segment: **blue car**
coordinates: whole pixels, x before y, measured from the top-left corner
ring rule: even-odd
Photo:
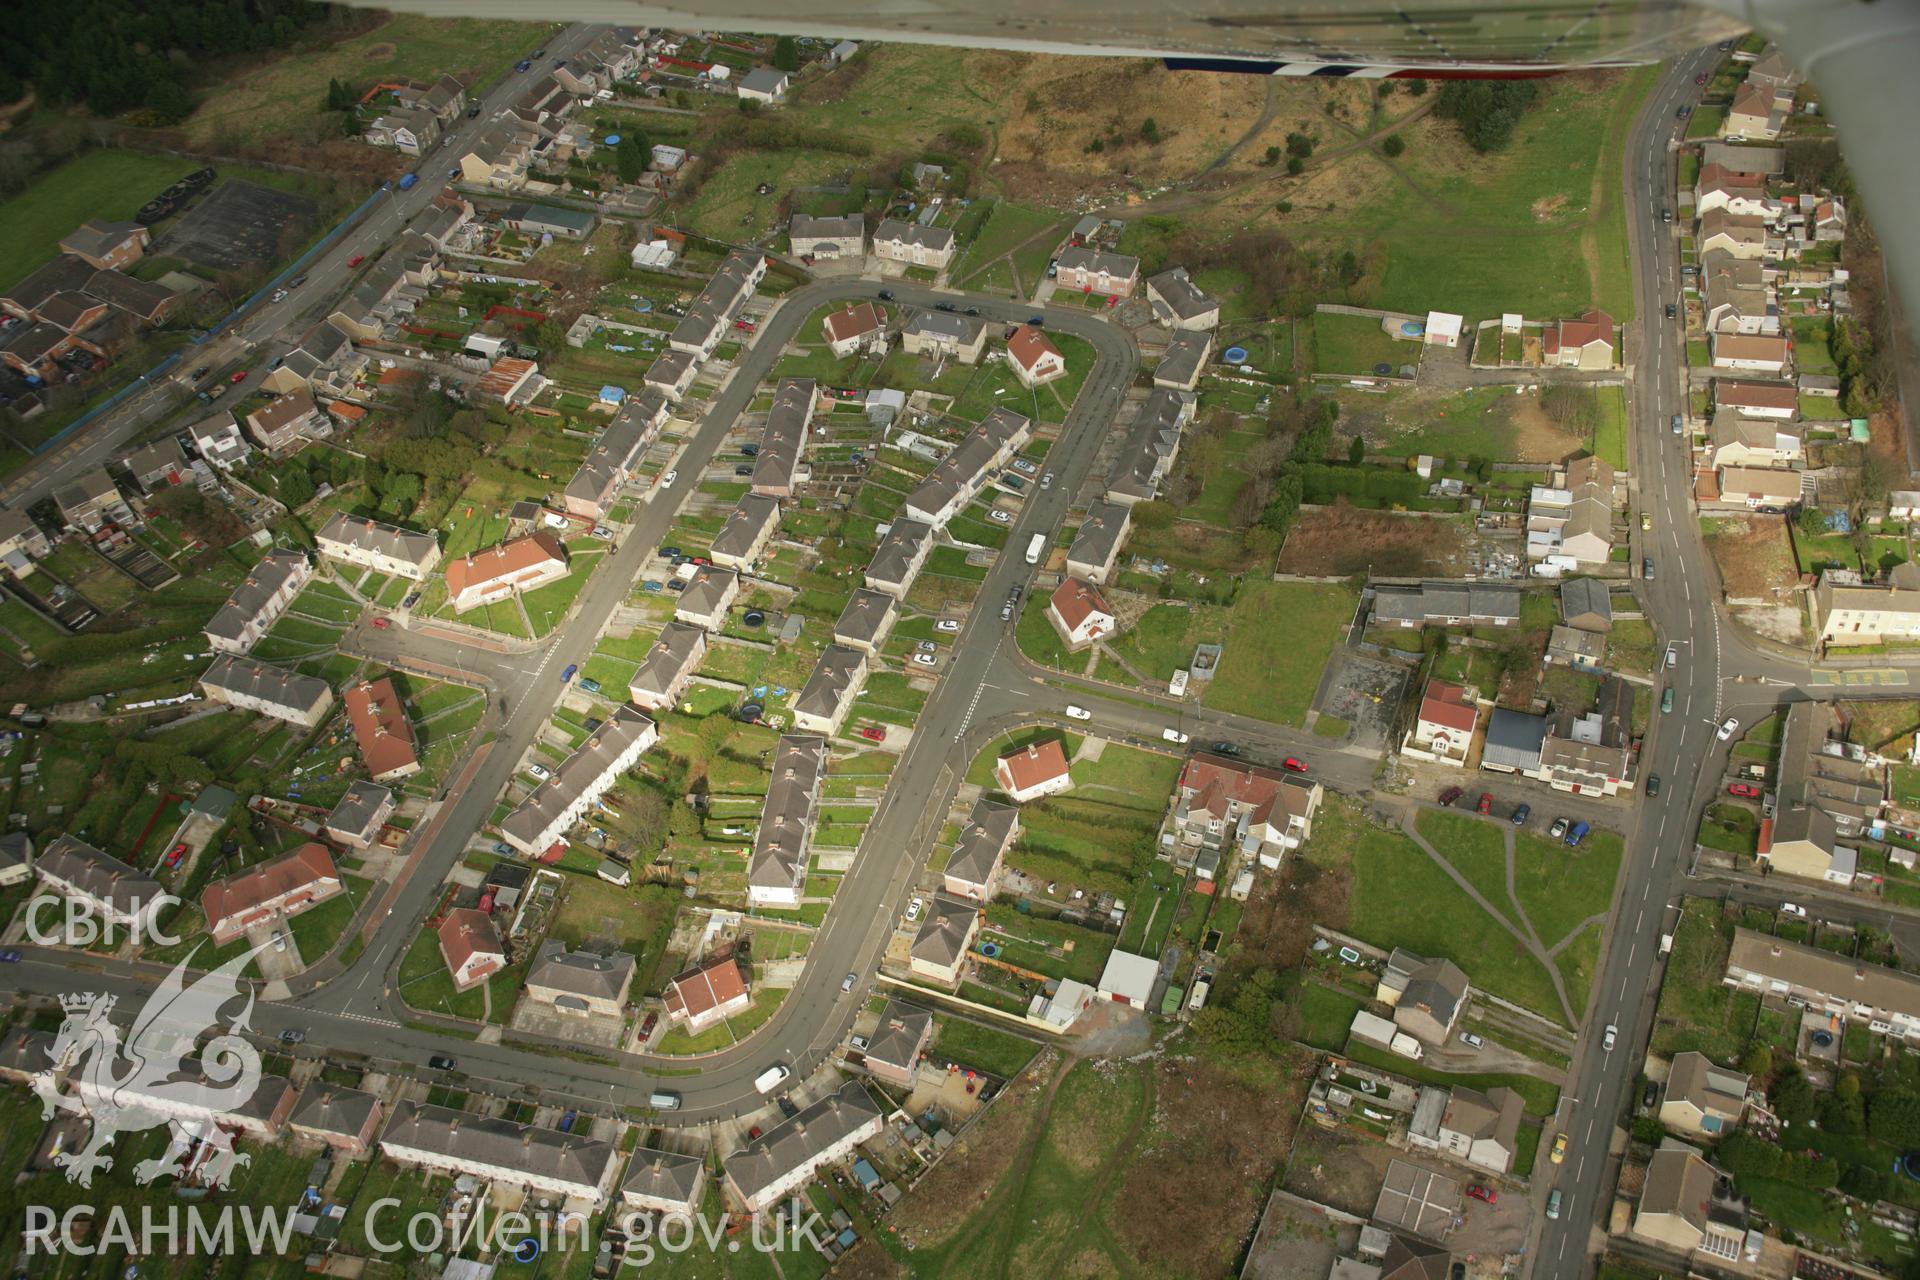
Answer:
[[[589,678],[585,678],[580,681],[579,686],[581,690],[590,694],[598,694],[601,690],[601,684],[597,681]]]
[[[1582,842],[1590,830],[1590,824],[1585,821],[1578,821],[1571,829],[1565,837],[1565,844],[1569,847],[1576,847]]]
[[[1524,826],[1530,817],[1530,805],[1522,804],[1513,811],[1511,818],[1512,826]]]
[[[564,669],[561,674],[563,684],[570,683],[578,671],[578,665],[569,663]]]
[[[514,64],[515,71],[523,73],[529,71],[531,67],[531,62],[524,59]]]

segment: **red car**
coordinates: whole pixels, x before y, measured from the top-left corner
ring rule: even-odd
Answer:
[[[1695,82],[1698,85],[1706,85],[1709,81],[1709,77],[1707,73],[1696,73]]]
[[[659,1016],[657,1012],[648,1014],[642,1025],[640,1032],[641,1039],[645,1040],[651,1033],[657,1024]]]
[[[750,1128],[748,1136],[750,1140],[758,1139],[762,1134],[762,1129],[758,1126],[754,1126]]]
[[[1733,782],[1728,785],[1727,790],[1730,795],[1747,798],[1758,798],[1761,794],[1761,789],[1753,784],[1741,782]]]
[[[1452,786],[1443,790],[1438,797],[1438,803],[1444,807],[1449,807],[1459,800],[1464,793],[1463,787]]]
[[[364,261],[366,255],[355,255],[349,259],[346,265],[350,268],[356,267]]]
[[[230,376],[229,382],[233,384],[237,384],[245,380],[248,375],[248,371],[244,370],[238,370]]]
[[[165,864],[169,869],[177,868],[184,858],[188,850],[188,846],[183,842],[176,844],[166,857]]]
[[[1291,772],[1304,773],[1308,771],[1308,766],[1297,758],[1288,757],[1283,760],[1283,768]]]
[[[885,741],[885,731],[877,726],[866,726],[858,730],[859,736],[870,741]]]
[[[1490,814],[1494,799],[1491,793],[1482,793],[1477,803],[1477,812],[1482,815]]]
[[[740,319],[735,321],[734,328],[741,331],[752,332],[755,328],[754,322],[746,319]]]
[[[388,629],[390,626],[390,620],[384,617],[378,617],[372,620],[372,625],[377,629]]]
[[[1497,1191],[1479,1184],[1473,1184],[1468,1187],[1466,1193],[1470,1197],[1480,1200],[1490,1205],[1497,1204],[1498,1198]]]

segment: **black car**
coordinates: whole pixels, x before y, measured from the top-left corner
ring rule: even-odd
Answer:
[[[965,309],[964,314],[969,317],[977,317],[981,314],[977,307],[969,307]]]
[[[1659,1093],[1658,1085],[1656,1081],[1649,1079],[1644,1086],[1642,1107],[1651,1110],[1658,1099]]]
[[[735,468],[734,474],[738,477],[749,477],[753,474],[754,468],[749,465],[740,465]]]
[[[529,57],[536,59],[545,56],[547,50],[543,47],[535,50]]]
[[[528,60],[521,60],[514,65],[514,71],[524,73],[530,70],[532,63]]]
[[[896,300],[893,292],[889,290],[882,290],[877,293],[879,300],[890,302]]]
[[[278,1038],[282,1043],[293,1045],[303,1043],[306,1037],[304,1031],[297,1029],[289,1029],[281,1032]]]
[[[798,1114],[799,1109],[788,1095],[782,1095],[778,1100],[778,1104],[784,1116],[790,1119]]]
[[[1222,741],[1213,743],[1211,749],[1214,753],[1225,756],[1236,757],[1240,755],[1240,748],[1230,743]]]
[[[455,1059],[447,1055],[437,1054],[429,1058],[429,1066],[435,1070],[449,1071],[453,1070],[456,1064]]]
[[[741,445],[740,450],[743,455],[747,457],[757,457],[759,450],[759,446],[756,442]]]
[[[471,105],[467,108],[466,115],[470,120],[479,116],[481,109],[480,105],[476,103]]]
[[[1676,317],[1676,306],[1672,303],[1666,303],[1664,309],[1664,318],[1671,319]]]
[[[659,550],[659,554],[664,557],[671,558],[679,556],[683,554],[679,547],[671,545],[663,545]]]
[[[936,311],[952,313],[956,311],[957,307],[952,302],[941,302],[934,305]]]

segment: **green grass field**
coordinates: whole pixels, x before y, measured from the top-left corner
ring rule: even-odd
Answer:
[[[125,220],[172,182],[200,167],[197,162],[184,158],[150,155],[118,149],[92,150],[37,178],[28,189],[0,204],[0,288],[8,288],[57,255],[59,241],[89,218]]]
[[[1377,364],[1387,364],[1396,373],[1400,365],[1418,363],[1421,348],[1417,343],[1399,340],[1385,332],[1377,318],[1319,311],[1310,320],[1315,372],[1338,374],[1373,374]]]
[[[1358,601],[1345,585],[1246,581],[1230,613],[1226,643],[1219,670],[1202,699],[1208,707],[1291,725],[1301,724],[1310,706],[1322,671]]]
[[[1049,253],[1058,237],[1041,237],[1042,232],[1065,227],[1065,217],[1057,211],[1003,199],[993,206],[973,243],[967,247],[963,257],[952,272],[955,282],[983,288],[983,281],[972,279],[995,260],[1015,250],[1029,239],[1040,237],[1048,244]],[[1023,273],[1022,284],[1030,291],[1039,281],[1025,278]],[[1033,252],[1029,250],[1022,265],[1028,268]],[[1047,254],[1039,257],[1040,266],[1044,267]]]

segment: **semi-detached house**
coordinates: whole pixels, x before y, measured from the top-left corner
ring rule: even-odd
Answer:
[[[630,679],[629,699],[646,711],[671,710],[690,683],[707,650],[707,632],[699,627],[676,621],[665,626]]]
[[[344,691],[343,700],[362,760],[371,778],[376,782],[394,782],[418,772],[421,767],[412,728],[401,700],[390,677],[358,682]]]
[[[664,396],[650,388],[622,405],[567,486],[564,495],[567,512],[597,521],[605,519],[621,491],[633,477],[638,464],[671,409]]]
[[[815,217],[796,213],[790,219],[789,236],[792,253],[797,256],[811,256],[817,259],[849,258],[862,256],[865,251],[865,224],[863,215],[855,213],[842,216]]]
[[[873,233],[874,254],[882,260],[941,271],[951,264],[955,248],[955,239],[951,229],[890,218],[882,221]]]
[[[310,728],[317,726],[334,704],[332,689],[324,680],[236,655],[224,654],[218,656],[197,683],[208,699]]]
[[[838,733],[867,675],[867,652],[834,642],[823,649],[812,673],[792,704],[794,726],[798,731],[832,737]]]
[[[861,1082],[851,1081],[725,1157],[725,1180],[748,1212],[757,1214],[782,1202],[789,1194],[808,1184],[823,1167],[848,1159],[859,1144],[881,1135],[884,1116]]]
[[[1175,266],[1146,279],[1147,297],[1157,320],[1177,330],[1206,331],[1216,328],[1220,318],[1220,307],[1218,299],[1200,289],[1192,280],[1185,267]]]
[[[1131,296],[1139,282],[1139,258],[1101,251],[1085,246],[1071,246],[1062,250],[1057,259],[1057,288],[1123,297]]]
[[[340,895],[344,887],[329,851],[318,842],[309,842],[292,852],[225,879],[213,881],[202,891],[201,909],[209,931],[218,946],[244,936],[249,929],[279,923]],[[318,956],[307,956],[310,963]]]
[[[748,492],[740,499],[711,543],[709,556],[717,565],[743,572],[751,570],[759,560],[779,524],[780,506],[773,498]]]
[[[64,833],[32,859],[32,871],[42,884],[64,897],[88,904],[102,921],[120,927],[151,925],[163,903],[163,889],[155,879],[130,865],[70,835]]]
[[[986,349],[987,331],[983,320],[956,312],[928,311],[916,312],[901,328],[902,347],[907,353],[955,359],[966,365],[978,365]]]
[[[473,907],[450,910],[438,926],[437,936],[444,963],[456,989],[461,991],[472,990],[506,967],[508,961],[504,945],[489,914]]]
[[[1812,595],[1816,625],[1822,645],[1836,647],[1867,646],[1920,639],[1920,567],[1910,562],[1895,566],[1883,584],[1863,584],[1856,572],[1825,569]]]
[[[1115,502],[1096,500],[1089,507],[1086,515],[1077,529],[1067,554],[1067,573],[1093,583],[1104,585],[1112,572],[1130,524],[1131,507]]]
[[[543,530],[449,561],[443,570],[450,604],[457,614],[533,590],[565,577],[568,571],[567,551],[553,535]]]
[[[892,521],[876,549],[865,572],[864,581],[867,587],[884,591],[898,599],[903,599],[932,549],[935,529],[928,523],[903,516]]]

